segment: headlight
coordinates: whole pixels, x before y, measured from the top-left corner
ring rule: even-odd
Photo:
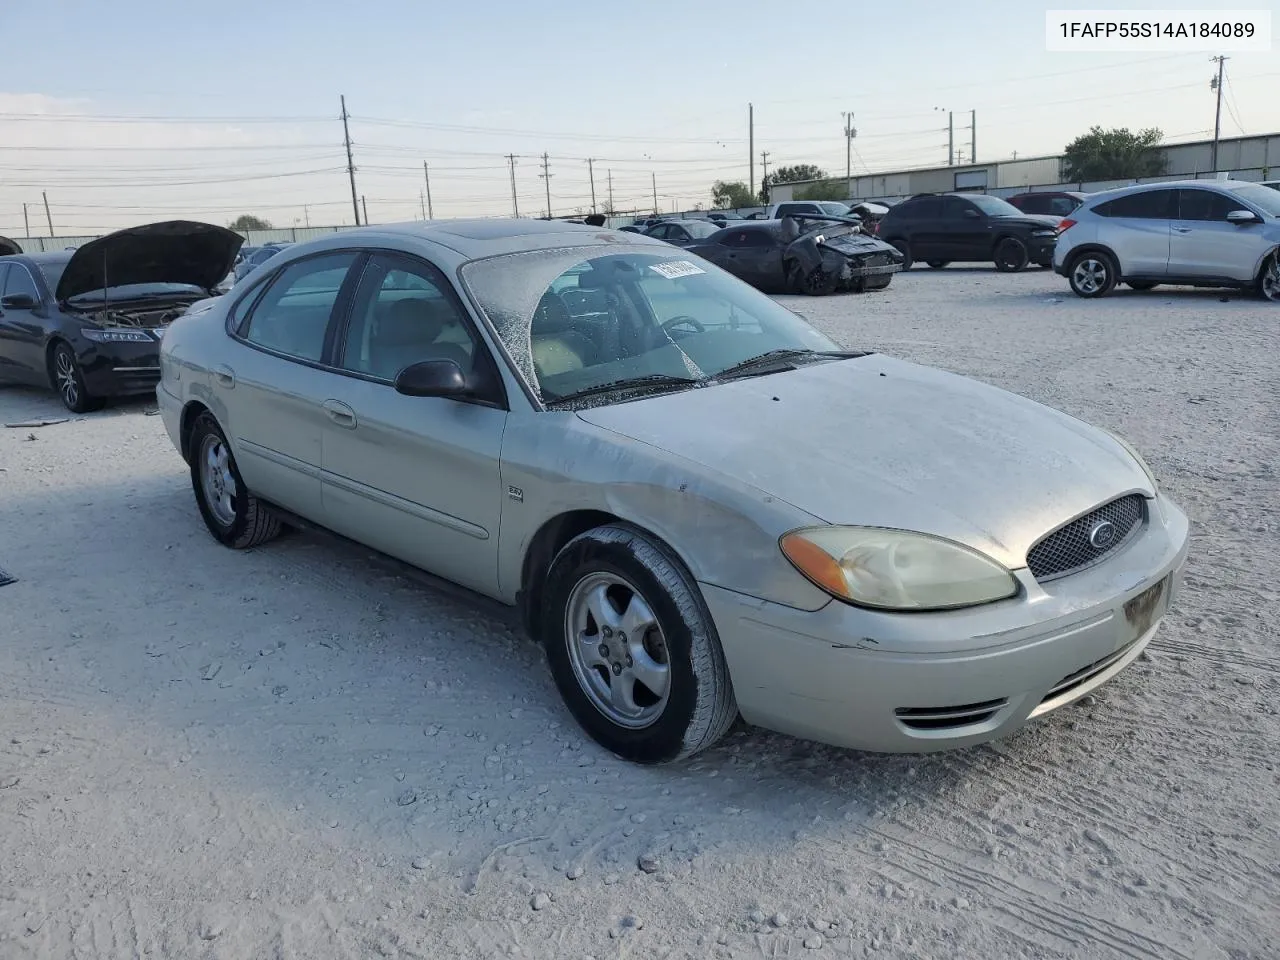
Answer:
[[[120,329],[84,328],[82,332],[86,338],[92,341],[102,343],[135,342],[153,342],[153,338],[148,332],[126,328]]]
[[[1055,228],[1050,230],[1041,230],[1033,231],[1031,235],[1034,237],[1043,238],[1048,238],[1057,237],[1058,232]]]
[[[1155,474],[1145,460],[1133,446],[1126,440],[1122,437],[1109,431],[1103,430],[1126,450],[1142,469],[1150,482],[1153,491],[1158,491],[1158,483]]]
[[[907,611],[943,610],[977,605],[1012,597],[1019,591],[1017,581],[1009,571],[990,558],[961,544],[924,534],[884,528],[827,526],[800,529],[784,535],[779,542],[783,553],[798,570],[820,588],[845,601],[877,609]]]

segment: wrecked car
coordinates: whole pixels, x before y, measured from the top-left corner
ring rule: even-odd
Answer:
[[[226,228],[192,221],[168,221],[121,230],[69,251],[0,256],[0,380],[53,388],[69,410],[78,414],[101,408],[110,397],[150,393],[160,380],[159,347],[165,328],[193,303],[214,295],[214,288],[229,271],[243,239]]]
[[[903,256],[890,245],[862,232],[857,219],[827,215],[796,214],[777,219],[736,223],[705,238],[686,245],[685,249],[719,266],[766,293],[803,293],[819,296],[842,291],[860,292],[887,288],[894,274],[902,269]]]

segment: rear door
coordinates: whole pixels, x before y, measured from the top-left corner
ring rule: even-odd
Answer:
[[[497,540],[503,493],[500,481],[500,451],[508,414],[495,364],[445,275],[426,261],[400,254],[377,252],[369,259],[353,301],[349,322],[339,339],[336,363],[342,373],[327,373],[323,397],[323,497],[326,526],[457,583],[493,595],[497,585]],[[480,396],[466,399],[404,396],[394,389],[395,378],[406,366],[431,359],[453,359],[480,388]]]
[[[247,485],[258,494],[313,521],[323,523],[321,495],[322,433],[328,421],[322,406],[333,374],[325,369],[330,350],[330,325],[355,284],[352,268],[363,256],[355,250],[319,254],[288,264],[265,284],[257,284],[231,310],[236,342],[226,361],[209,370],[212,394],[223,409],[220,419],[235,449],[237,462]]]
[[[44,354],[46,322],[36,314],[34,307],[0,306],[0,377],[29,384],[47,385],[49,381]],[[7,264],[0,264],[0,297],[27,296],[47,310],[57,310],[56,305],[44,301],[40,288],[25,264],[12,261]]]
[[[924,197],[903,204],[895,213],[892,236],[904,235],[910,245],[912,257],[916,260],[949,259],[944,253],[948,242],[942,217],[943,213],[942,197]],[[889,237],[882,226],[881,233]]]
[[[1099,205],[1093,211],[1105,219],[1099,225],[1098,238],[1115,252],[1119,259],[1121,274],[1126,277],[1136,276],[1157,278],[1168,276],[1172,219],[1176,214],[1176,191],[1172,189],[1156,189],[1125,195]]]
[[[988,218],[977,206],[962,197],[948,196],[942,198],[942,214],[940,223],[941,241],[941,258],[956,261],[982,261],[990,258],[992,238]]]
[[[1226,218],[1231,211],[1249,209],[1245,204],[1221,192],[1195,188],[1178,189],[1178,213],[1171,226],[1169,274],[1173,276],[1205,279],[1218,278],[1245,281],[1252,278],[1254,267],[1265,246],[1262,222],[1238,225],[1228,222]]]

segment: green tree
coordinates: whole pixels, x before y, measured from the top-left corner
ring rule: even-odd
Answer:
[[[769,203],[769,189],[772,185],[824,179],[827,175],[821,168],[813,164],[795,164],[776,168],[762,178],[760,190],[760,203]]]
[[[268,230],[272,229],[271,223],[264,219],[248,214],[244,214],[239,216],[228,225],[231,230],[243,232],[257,230]]]
[[[795,195],[795,200],[826,201],[848,201],[848,186],[846,180],[822,180],[799,190]]]
[[[1164,136],[1158,128],[1143,129],[1135,133],[1126,128],[1105,129],[1095,125],[1088,133],[1077,138],[1065,147],[1063,161],[1064,176],[1067,181],[1076,182],[1134,179],[1158,176],[1165,172],[1167,160],[1157,147]]]
[[[755,198],[746,184],[739,182],[716,181],[712,187],[712,199],[715,208],[724,209],[730,208],[750,207],[755,205]]]

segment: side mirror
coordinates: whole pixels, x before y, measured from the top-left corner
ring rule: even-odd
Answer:
[[[969,219],[979,219],[981,215],[978,211],[970,208],[964,210],[964,216]]]
[[[397,392],[403,395],[414,397],[457,397],[467,394],[470,388],[466,378],[458,364],[451,359],[423,361],[409,366],[401,370],[397,376],[394,385]]]
[[[1230,223],[1237,225],[1242,225],[1261,222],[1261,218],[1251,211],[1241,209],[1232,211],[1227,214],[1226,220]]]
[[[38,304],[35,298],[28,294],[13,294],[0,299],[0,308],[7,309],[34,309]]]

